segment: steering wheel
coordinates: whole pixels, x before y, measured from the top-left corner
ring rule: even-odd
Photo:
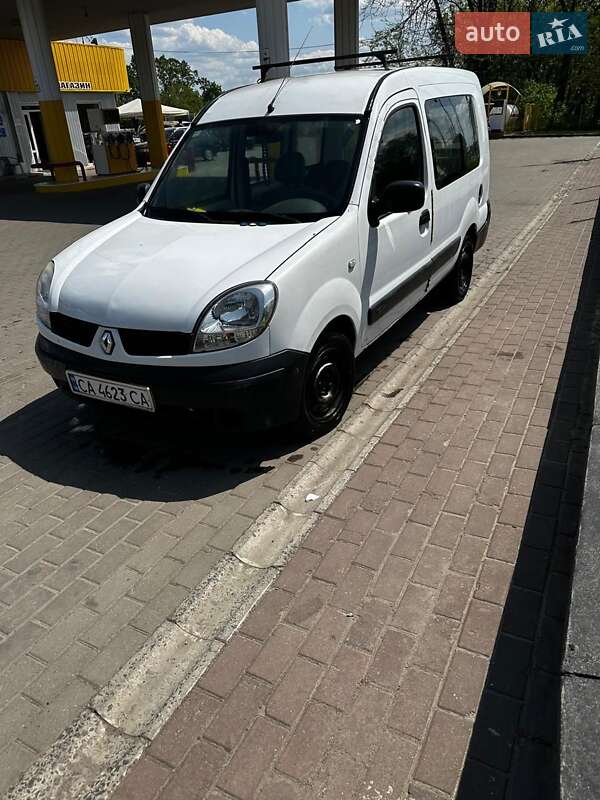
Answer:
[[[332,205],[336,205],[334,197],[326,192],[310,187],[302,186],[298,193],[298,197],[305,197],[314,200],[323,204],[328,211]]]
[[[263,211],[266,213],[273,213],[290,214],[303,213],[315,214],[329,213],[327,208],[321,201],[306,197],[293,197],[288,199],[279,200],[264,208]]]
[[[302,211],[301,205],[303,200],[311,200],[316,205],[308,213],[316,213],[329,212],[331,206],[335,201],[331,195],[311,187],[302,186],[297,188],[296,193],[288,198],[280,199],[262,210],[274,212],[279,210],[283,212],[287,210],[291,213]]]

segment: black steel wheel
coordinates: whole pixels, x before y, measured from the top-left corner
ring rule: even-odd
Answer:
[[[442,283],[441,288],[445,298],[449,304],[455,304],[462,301],[467,294],[470,286],[472,276],[473,266],[474,248],[472,239],[467,237],[463,243],[456,263],[452,270]]]
[[[334,428],[341,420],[349,404],[354,385],[354,354],[352,345],[347,336],[338,332],[331,332],[323,335],[317,342],[311,354],[305,370],[299,427],[303,434],[315,438]]]

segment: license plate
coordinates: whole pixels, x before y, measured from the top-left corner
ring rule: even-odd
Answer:
[[[67,371],[66,373],[71,391],[77,395],[132,408],[153,412],[155,408],[150,388],[104,380],[83,374]]]

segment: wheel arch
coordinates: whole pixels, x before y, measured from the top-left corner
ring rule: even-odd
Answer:
[[[471,240],[472,244],[475,246],[477,239],[477,227],[475,223],[472,223],[467,230],[465,234],[464,241]]]
[[[349,315],[345,314],[340,314],[328,322],[316,338],[315,343],[319,341],[325,336],[331,333],[335,332],[344,334],[350,341],[354,350],[356,349],[357,335],[357,331],[353,321]]]
[[[355,353],[359,343],[361,315],[361,298],[358,289],[348,279],[337,277],[320,285],[313,293],[310,288],[291,286],[292,291],[281,291],[279,306],[274,315],[271,325],[271,345],[274,352],[280,349],[293,349],[310,353],[313,349],[316,342],[326,330],[337,328],[345,333],[352,341]]]

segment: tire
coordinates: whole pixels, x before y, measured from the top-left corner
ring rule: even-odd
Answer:
[[[337,331],[323,334],[313,348],[306,367],[303,382],[300,416],[296,428],[303,437],[317,438],[336,427],[343,417],[352,396],[354,385],[354,352],[352,344],[347,336]]]
[[[471,281],[473,268],[474,246],[471,238],[467,237],[464,241],[456,262],[452,270],[439,286],[445,301],[450,305],[456,304],[460,302],[466,297]]]

